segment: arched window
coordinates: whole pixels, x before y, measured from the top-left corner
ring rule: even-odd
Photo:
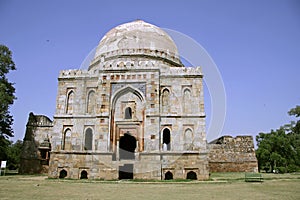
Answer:
[[[191,171],[187,173],[187,175],[186,179],[195,180],[197,180],[197,174],[193,171]]]
[[[127,107],[125,110],[125,119],[132,119],[132,111],[131,107]]]
[[[173,179],[173,175],[172,172],[169,171],[165,173],[165,180],[172,180]]]
[[[185,150],[192,150],[193,146],[193,133],[191,129],[189,128],[185,130],[184,137]]]
[[[170,137],[170,130],[167,128],[166,127],[163,131],[163,150],[165,151],[167,150],[168,152],[171,148],[170,141],[171,138]]]
[[[63,169],[64,170],[61,170],[59,174],[59,178],[63,178],[67,177],[67,171]]]
[[[71,150],[71,131],[69,128],[65,130],[63,135],[62,150]]]
[[[191,93],[189,89],[185,89],[183,93],[183,112],[186,113],[190,113],[192,112],[191,101]]]
[[[87,171],[83,170],[82,172],[81,170],[81,174],[80,179],[87,179],[88,178],[88,174]]]
[[[87,128],[89,129],[86,129],[85,134],[85,144],[84,149],[87,150],[92,150],[93,136],[93,132],[91,128]]]
[[[95,103],[96,105],[95,97],[95,93],[94,91],[90,91],[88,95],[87,104],[87,113],[92,114],[95,112]]]
[[[162,93],[162,112],[168,112],[169,104],[170,93],[168,89],[164,89]]]
[[[68,93],[67,100],[66,113],[68,114],[72,114],[74,110],[74,92],[72,91]]]

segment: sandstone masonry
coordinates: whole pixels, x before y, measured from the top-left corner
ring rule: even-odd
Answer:
[[[56,112],[52,121],[44,116],[30,114],[25,136],[22,158],[22,173],[33,173],[47,171],[50,178],[70,178],[77,179],[82,178],[111,180],[112,179],[184,179],[205,180],[209,178],[209,154],[209,150],[206,139],[203,85],[203,75],[200,67],[185,67],[180,61],[176,45],[167,33],[153,25],[140,20],[116,26],[106,34],[99,43],[94,58],[87,69],[61,71],[58,78],[58,91],[56,103]],[[219,150],[213,148],[211,152]]]

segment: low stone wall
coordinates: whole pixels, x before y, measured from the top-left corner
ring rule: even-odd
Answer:
[[[209,164],[210,172],[258,172],[257,167],[257,162],[253,161],[255,162],[246,162],[242,163],[234,162],[210,162]]]
[[[234,138],[230,136],[223,136],[212,142],[208,144],[209,150],[209,168],[210,172],[257,172],[258,170],[257,158],[256,158],[253,140],[252,136],[238,136]]]

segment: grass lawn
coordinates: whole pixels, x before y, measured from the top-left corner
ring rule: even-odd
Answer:
[[[68,180],[50,179],[40,176],[25,176],[17,175],[0,177],[0,199],[56,199],[100,199],[141,200],[154,199],[158,200],[191,199],[220,199],[224,200],[228,199],[232,200],[239,199],[263,200],[274,199],[300,199],[300,174],[266,174],[262,175],[267,179],[262,183],[247,183],[243,181],[244,173],[213,173],[211,176],[212,181],[206,181],[200,182],[196,181],[188,182],[146,182],[106,181],[84,180]]]

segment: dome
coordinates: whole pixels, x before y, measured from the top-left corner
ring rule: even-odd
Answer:
[[[158,59],[162,59],[176,66],[182,66],[178,55],[178,51],[176,45],[170,36],[164,31],[158,27],[154,25],[148,23],[141,20],[137,20],[132,22],[131,22],[120,25],[110,30],[101,40],[96,50],[95,56],[95,60],[99,60],[99,58],[110,59],[116,56],[119,58],[123,56],[128,56],[132,55],[139,56],[149,56]]]

